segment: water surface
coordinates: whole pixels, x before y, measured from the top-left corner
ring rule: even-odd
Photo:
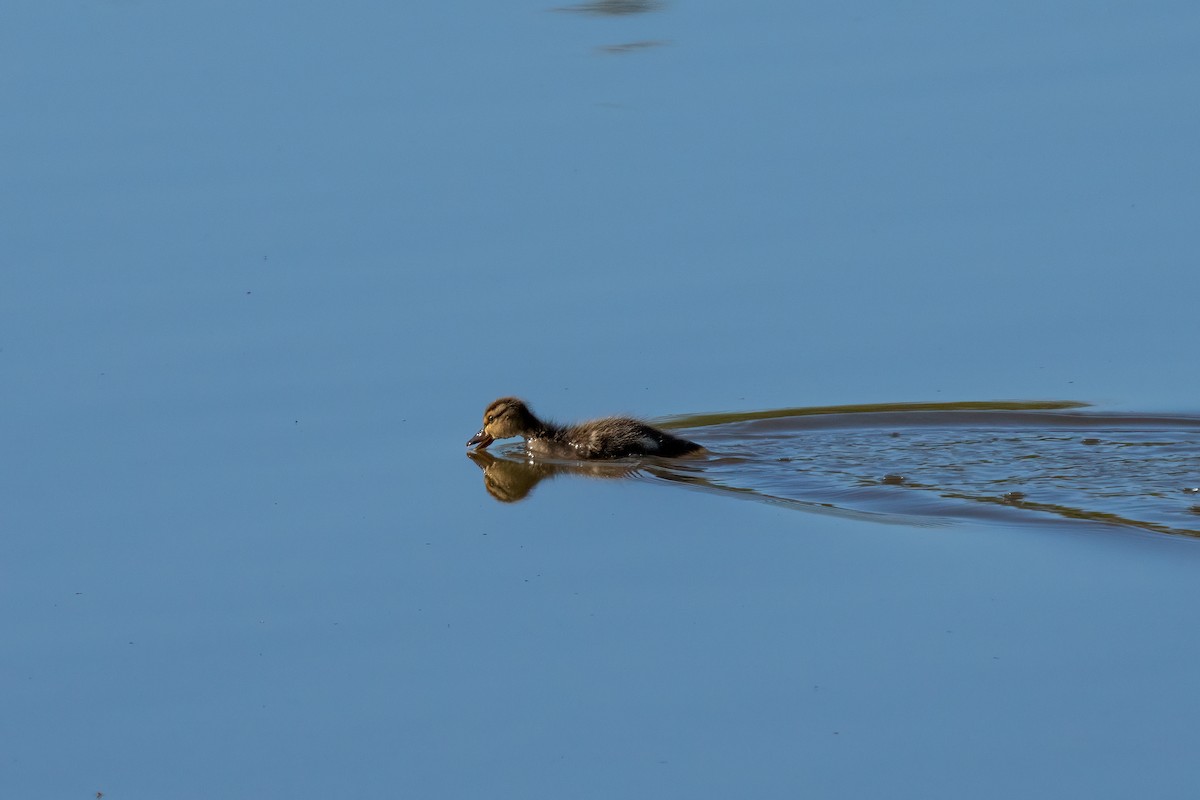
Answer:
[[[25,798],[652,797],[1195,798],[1200,547],[1187,531],[1189,425],[1114,418],[1108,411],[1198,412],[1196,221],[1200,216],[1199,6],[1195,3],[1003,5],[596,0],[313,3],[8,0],[0,11],[0,179],[0,637],[0,796]],[[1084,397],[1106,418],[963,416],[925,422],[889,411],[682,420],[713,455],[689,464],[633,464],[633,479],[583,480],[525,469],[502,452],[487,485],[511,499],[551,474],[528,503],[496,503],[460,450],[489,399],[513,393],[562,418],[990,397]]]

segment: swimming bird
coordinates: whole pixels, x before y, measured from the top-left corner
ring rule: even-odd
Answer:
[[[544,421],[535,416],[521,398],[505,397],[492,402],[486,409],[481,430],[466,443],[468,447],[474,445],[477,450],[485,449],[495,440],[520,436],[526,440],[527,451],[534,454],[577,459],[609,459],[643,455],[673,457],[697,453],[703,450],[702,446],[675,436],[638,420],[626,417],[609,417],[567,426]]]

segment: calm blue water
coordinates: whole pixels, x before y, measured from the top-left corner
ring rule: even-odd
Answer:
[[[575,14],[539,4],[246,3],[166,4],[119,0],[53,4],[16,1],[0,9],[0,181],[0,620],[0,791],[15,797],[299,797],[386,793],[417,797],[1194,797],[1200,785],[1195,759],[1200,551],[1196,540],[1086,522],[902,521],[810,513],[647,481],[556,478],[523,503],[495,503],[461,449],[490,399],[517,393],[560,420],[623,412],[650,417],[854,403],[1020,399],[1083,400],[1098,413],[1198,413],[1195,239],[1200,13],[1192,4],[933,6],[673,3],[640,15]]]

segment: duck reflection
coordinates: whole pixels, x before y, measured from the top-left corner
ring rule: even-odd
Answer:
[[[524,500],[540,481],[563,474],[602,479],[619,479],[631,477],[638,473],[637,465],[607,462],[603,463],[559,463],[531,459],[519,460],[496,456],[484,450],[467,450],[467,456],[482,470],[485,488],[492,497],[501,502],[510,503]]]

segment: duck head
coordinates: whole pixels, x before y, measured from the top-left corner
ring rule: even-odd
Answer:
[[[535,432],[541,427],[539,422],[520,399],[513,397],[505,397],[497,400],[490,404],[483,415],[483,427],[467,442],[467,446],[476,446],[478,450],[486,449],[494,440],[528,435]]]

